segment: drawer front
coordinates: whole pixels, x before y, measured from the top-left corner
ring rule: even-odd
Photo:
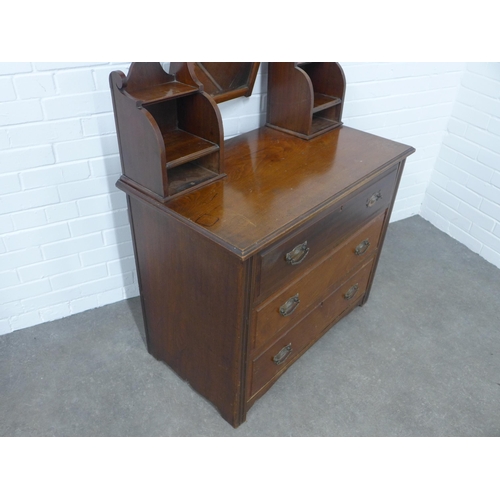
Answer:
[[[358,266],[377,249],[386,212],[383,212],[346,240],[331,253],[311,269],[307,271],[294,282],[287,286],[264,303],[260,304],[255,311],[253,323],[255,326],[253,348],[258,348],[285,328],[289,327],[303,317],[311,306],[320,301],[321,297],[353,269]]]
[[[348,199],[335,205],[327,215],[299,230],[285,240],[266,250],[260,254],[260,283],[257,295],[262,299],[277,289],[290,279],[294,279],[308,267],[326,254],[355,228],[360,226],[375,214],[388,207],[393,197],[397,178],[397,168],[388,174],[352,196]]]
[[[289,331],[274,343],[252,362],[252,377],[250,399],[267,384],[273,381],[292,363],[297,359],[308,346],[320,338],[327,327],[332,324],[337,317],[358,302],[365,292],[373,264],[373,258],[364,265],[364,266],[341,285]]]

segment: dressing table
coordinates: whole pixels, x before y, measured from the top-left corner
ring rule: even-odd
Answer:
[[[268,63],[267,125],[225,141],[218,103],[251,95],[259,63],[171,63],[167,73],[159,63],[132,63],[127,76],[120,72],[111,72],[110,81],[123,174],[116,184],[127,196],[148,350],[156,358],[163,361],[217,408],[223,418],[235,428],[245,421],[248,410],[298,358],[340,320],[368,298],[406,158],[415,151],[412,147],[341,125],[346,85],[343,71],[337,63]]]

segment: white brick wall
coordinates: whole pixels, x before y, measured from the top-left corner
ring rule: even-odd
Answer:
[[[413,146],[417,151],[407,161],[390,222],[393,222],[420,213],[420,209],[447,126],[465,67],[463,63],[342,63],[347,82],[346,101],[344,108],[344,124]]]
[[[469,63],[464,72],[455,104],[452,110],[448,126],[423,203],[421,215],[442,230],[470,248],[498,267],[500,267],[500,63]]]
[[[0,272],[0,334],[55,319],[137,295],[138,289],[124,194],[113,186],[121,173],[108,82],[109,72],[118,69],[127,72],[128,63],[1,63],[0,68]],[[345,124],[414,146],[418,151],[408,161],[396,203],[392,221],[418,214],[438,156],[439,161],[426,199],[431,210],[439,203],[438,221],[445,218],[445,205],[457,222],[445,226],[453,236],[466,234],[471,247],[490,260],[495,258],[499,233],[500,209],[496,197],[500,181],[498,170],[499,145],[488,141],[499,133],[500,117],[495,78],[463,64],[413,63],[342,63],[348,83],[344,115]],[[229,138],[265,124],[267,65],[263,62],[251,97],[222,103],[220,107],[224,122],[225,137]]]
[[[135,270],[131,262],[132,248],[127,216],[125,195],[114,187],[120,168],[112,108],[107,77],[112,70],[128,71],[128,63],[1,63],[0,69],[0,256],[0,334],[62,317],[139,294]]]

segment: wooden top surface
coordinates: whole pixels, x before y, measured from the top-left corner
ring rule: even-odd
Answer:
[[[255,130],[225,142],[225,164],[226,178],[167,202],[166,206],[178,215],[195,223],[202,231],[210,233],[225,246],[241,256],[246,256],[314,214],[319,209],[390,164],[415,152],[412,147],[344,126],[308,141],[265,127]]]

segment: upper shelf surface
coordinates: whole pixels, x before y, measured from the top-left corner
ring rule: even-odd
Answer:
[[[128,93],[133,97],[141,101],[145,104],[150,104],[191,94],[198,92],[198,88],[175,81],[142,89],[135,90]]]

